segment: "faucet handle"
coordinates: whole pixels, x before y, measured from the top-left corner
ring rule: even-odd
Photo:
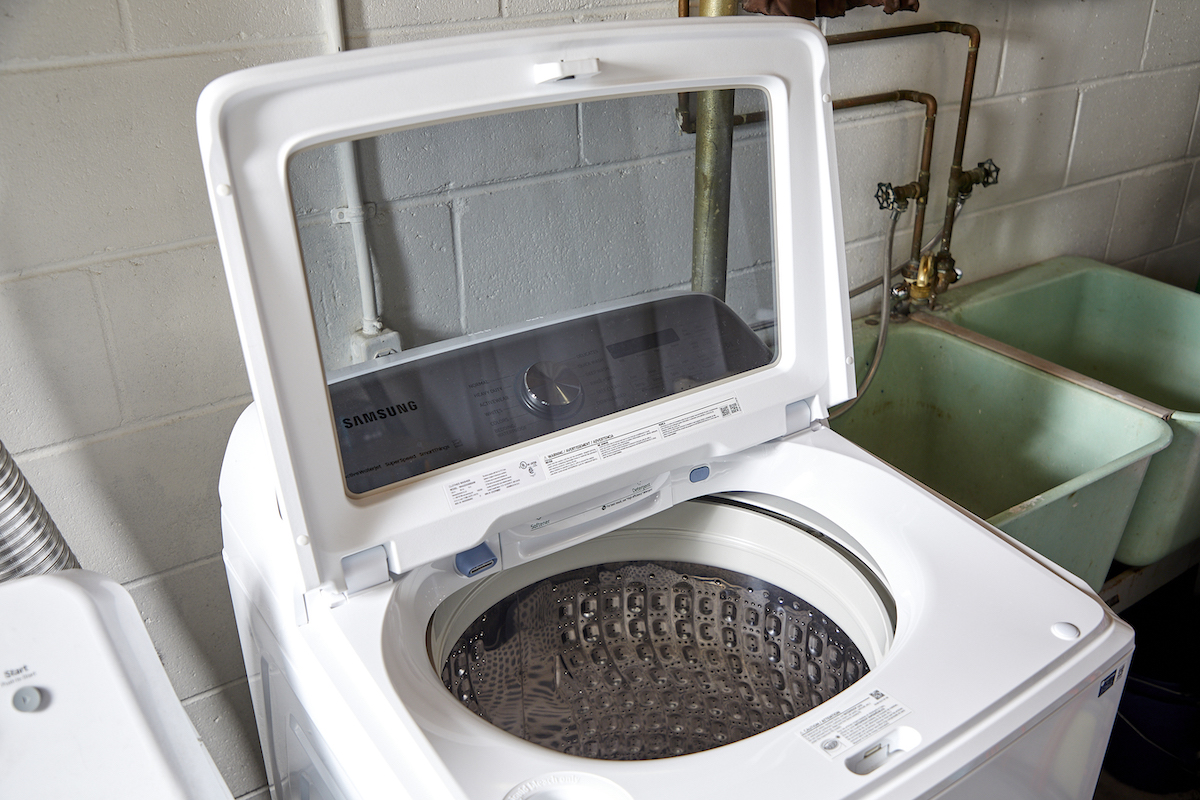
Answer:
[[[980,181],[980,185],[985,187],[997,184],[999,179],[1000,169],[990,157],[984,162],[980,162],[977,166],[981,173],[982,177]]]
[[[960,196],[969,196],[975,185],[986,187],[997,184],[999,179],[1000,169],[990,158],[983,162],[979,162],[976,168],[962,172],[958,181],[958,191]]]
[[[878,202],[881,210],[907,211],[909,200],[922,197],[919,183],[913,182],[896,188],[890,183],[879,183],[874,197]]]
[[[875,196],[881,210],[895,210],[907,205],[907,201],[898,197],[892,184],[880,182],[877,189]]]

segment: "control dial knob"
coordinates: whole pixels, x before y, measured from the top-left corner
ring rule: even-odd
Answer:
[[[518,381],[518,393],[524,405],[534,414],[544,417],[564,417],[575,413],[581,406],[584,392],[582,383],[571,368],[555,362],[543,361],[534,364],[527,369]]]

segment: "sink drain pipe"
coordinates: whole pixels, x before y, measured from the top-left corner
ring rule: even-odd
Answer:
[[[26,575],[37,574],[80,567],[79,563],[45,508],[0,440],[0,583]]]

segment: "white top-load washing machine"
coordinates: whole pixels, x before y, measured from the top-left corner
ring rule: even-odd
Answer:
[[[1090,798],[1132,650],[1132,634],[1082,583],[840,438],[825,425],[828,408],[854,393],[826,47],[816,28],[798,21],[737,18],[565,27],[408,44],[256,68],[221,78],[203,93],[197,115],[206,174],[255,399],[232,433],[221,478],[225,557],[272,789],[282,798],[600,799],[685,797]],[[717,258],[724,298],[692,290],[692,225],[710,242],[712,215],[728,221],[727,258]],[[357,252],[374,260],[364,275],[391,331],[359,333]],[[730,152],[730,199],[707,200],[711,146]],[[709,123],[712,108],[733,103],[731,128]]]

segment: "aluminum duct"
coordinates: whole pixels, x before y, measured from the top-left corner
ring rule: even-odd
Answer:
[[[50,516],[0,440],[0,582],[27,575],[80,567],[79,563]]]

